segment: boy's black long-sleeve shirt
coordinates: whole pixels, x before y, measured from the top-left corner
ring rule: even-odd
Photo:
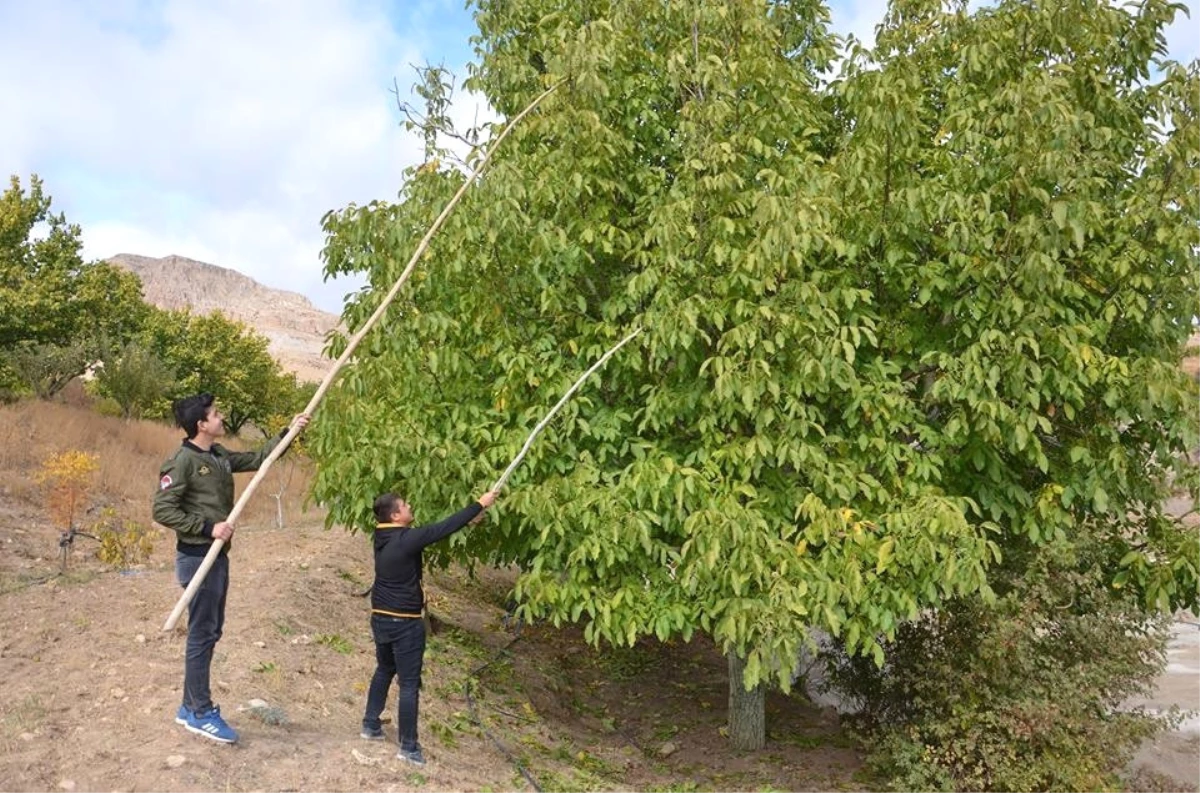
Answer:
[[[371,600],[373,612],[403,616],[419,616],[424,606],[422,551],[426,546],[445,538],[462,528],[483,511],[483,507],[476,501],[440,522],[420,527],[405,527],[394,524],[378,524],[374,536],[375,576]]]

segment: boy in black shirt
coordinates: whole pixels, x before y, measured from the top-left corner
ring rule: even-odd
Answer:
[[[460,511],[440,522],[421,527],[412,528],[413,515],[411,506],[393,493],[384,494],[375,499],[373,511],[378,522],[374,536],[375,580],[372,589],[372,630],[376,648],[377,666],[370,684],[363,721],[362,738],[374,740],[383,739],[380,716],[386,704],[387,696],[393,677],[399,680],[398,709],[398,757],[416,765],[425,765],[417,730],[422,664],[426,640],[423,616],[425,601],[422,585],[422,548],[450,535],[478,519],[495,501],[497,492],[489,491]]]

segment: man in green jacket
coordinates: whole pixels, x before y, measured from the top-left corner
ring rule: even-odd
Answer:
[[[176,423],[188,434],[178,451],[163,464],[153,505],[153,520],[177,533],[176,575],[180,586],[187,587],[216,539],[226,542],[190,603],[183,698],[174,720],[190,731],[221,743],[235,743],[238,735],[221,717],[219,708],[211,701],[210,668],[215,645],[222,635],[229,578],[228,553],[235,527],[226,520],[234,505],[234,473],[256,471],[281,440],[286,430],[256,452],[232,452],[215,442],[226,434],[223,419],[211,394],[203,393],[176,401],[173,406]],[[308,422],[308,415],[302,414],[293,419],[302,429]]]

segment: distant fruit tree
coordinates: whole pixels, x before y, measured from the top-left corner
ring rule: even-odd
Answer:
[[[99,358],[108,345],[121,345],[141,326],[147,307],[142,298],[139,278],[105,262],[84,262],[80,226],[68,223],[64,215],[51,213],[51,197],[45,193],[41,179],[32,175],[27,190],[15,174],[0,197],[0,391],[21,386],[19,374],[26,374],[24,386],[46,397],[55,392]]]
[[[218,311],[203,315],[194,314],[185,309],[167,310],[152,308],[139,336],[139,344],[175,375],[169,394],[158,403],[157,412],[169,418],[169,399],[206,390],[215,395],[222,408],[228,430],[236,434],[249,422],[264,428],[273,416],[296,402],[299,387],[294,376],[285,374],[268,350],[268,339],[245,324]]]

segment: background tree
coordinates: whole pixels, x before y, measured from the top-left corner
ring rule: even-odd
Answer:
[[[22,342],[0,353],[0,365],[6,366],[12,380],[22,385],[40,399],[50,399],[75,378],[86,372],[89,366],[96,361],[97,346],[89,340],[75,340],[65,344]]]
[[[289,426],[292,418],[306,407],[318,387],[316,383],[306,381],[302,383],[294,373],[278,370],[270,380],[266,392],[267,418],[257,426],[265,437],[270,437]],[[293,442],[292,448],[297,448],[304,438],[298,437]]]
[[[838,51],[822,4],[806,1],[661,2],[477,2],[479,63],[469,80],[501,114],[512,114],[552,80],[569,79],[520,129],[431,246],[427,273],[393,312],[394,332],[374,336],[331,393],[309,438],[329,522],[368,529],[372,497],[395,487],[432,512],[448,509],[497,475],[544,410],[593,359],[634,324],[646,329],[539,441],[500,506],[498,528],[447,544],[441,555],[521,565],[517,594],[527,615],[582,622],[588,640],[632,644],[638,637],[710,635],[731,659],[731,739],[740,748],[763,744],[761,685],[789,686],[799,645],[812,625],[837,636],[850,654],[880,664],[900,625],[960,604],[986,608],[1043,555],[1083,548],[1114,595],[1142,612],[1197,605],[1197,538],[1161,509],[1168,485],[1196,479],[1185,453],[1196,445],[1195,389],[1177,368],[1198,302],[1195,166],[1197,70],[1164,63],[1162,30],[1179,6],[1153,0],[1131,10],[1089,1],[1004,2],[975,12],[926,2],[895,2],[872,50],[851,46],[839,80],[822,75]],[[350,207],[325,218],[327,273],[364,272],[371,283],[343,312],[349,329],[359,326],[461,176],[428,164],[411,172],[397,203]]]
[[[248,422],[263,423],[277,407],[281,370],[268,351],[268,339],[240,322],[229,318],[218,311],[200,317],[184,309],[170,310],[151,309],[145,328],[144,342],[176,375],[173,396],[208,390],[222,403],[227,429],[236,434]],[[162,414],[167,415],[167,406],[164,402]]]
[[[115,352],[105,356],[103,366],[98,369],[96,389],[100,395],[110,397],[120,406],[122,416],[126,418],[138,418],[161,409],[162,404],[167,395],[175,392],[175,376],[169,365],[152,350],[138,341],[131,341]]]
[[[316,391],[318,384],[310,382],[299,382],[295,374],[289,372],[282,374],[273,381],[272,398],[272,414],[258,427],[265,437],[270,438],[288,428],[293,417],[308,405]],[[298,436],[291,441],[288,455],[276,461],[272,469],[272,490],[269,495],[276,500],[276,528],[284,528],[285,522],[283,499],[292,481],[297,466],[306,465],[307,449],[303,436]]]
[[[94,482],[94,475],[99,469],[99,461],[96,455],[76,450],[68,450],[47,458],[35,476],[36,481],[43,487],[46,508],[55,524],[65,530],[74,528],[77,515],[81,515],[87,508],[88,494]]]
[[[34,175],[26,192],[17,176],[11,177],[9,186],[0,197],[0,351],[45,344],[60,352],[83,347],[88,353],[74,375],[82,374],[86,366],[98,359],[106,339],[118,344],[132,337],[144,319],[148,308],[142,299],[140,281],[133,275],[106,263],[83,261],[80,227],[68,223],[63,215],[50,213],[51,199],[43,190],[43,182]],[[0,373],[0,380],[11,379],[12,369]]]

